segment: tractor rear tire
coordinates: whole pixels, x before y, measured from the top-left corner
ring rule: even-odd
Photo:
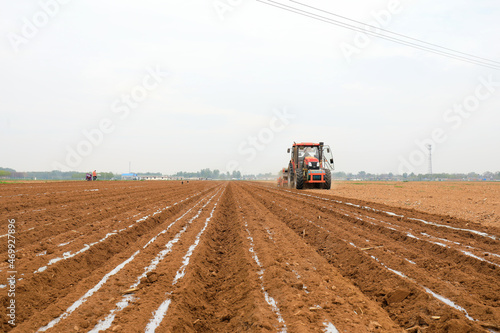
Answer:
[[[295,176],[293,172],[293,167],[291,162],[290,161],[288,168],[288,182],[287,186],[290,188],[294,188],[295,187],[294,183],[295,179]]]
[[[296,174],[295,181],[295,185],[296,189],[303,189],[304,185],[304,181],[303,172],[302,168],[298,168]]]
[[[329,190],[331,187],[331,171],[327,169],[326,168],[324,177],[325,183],[323,184],[323,188]]]

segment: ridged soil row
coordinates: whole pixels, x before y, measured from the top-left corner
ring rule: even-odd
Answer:
[[[253,192],[248,186],[240,183],[235,191],[241,204],[241,210],[248,223],[248,228],[254,239],[255,249],[264,268],[263,280],[270,296],[275,299],[284,320],[290,332],[304,332],[321,331],[333,326],[341,332],[371,332],[375,331],[394,332],[399,332],[397,326],[389,317],[387,313],[374,302],[361,293],[350,281],[346,279],[306,242],[302,233],[297,233],[272,212],[266,206]]]
[[[28,195],[20,197],[23,204],[17,206],[5,198],[0,198],[3,207],[1,224],[6,225],[8,219],[15,219],[19,237],[17,248],[23,256],[23,247],[38,243],[42,251],[50,247],[54,240],[54,236],[90,225],[98,226],[100,221],[109,220],[117,222],[158,207],[161,203],[167,201],[171,198],[180,198],[194,192],[196,189],[201,190],[213,184],[203,183],[199,186],[174,186],[170,188],[165,185],[161,187],[155,184],[149,183],[138,188],[132,188],[124,187],[122,182],[117,185],[110,182],[96,182],[92,188],[86,188],[78,192],[61,193],[44,195]],[[1,247],[0,252],[5,251],[5,247]]]
[[[431,255],[440,250],[428,245],[429,251],[425,252],[425,247],[415,247],[415,240],[390,229],[373,227],[373,225],[345,215],[346,211],[352,214],[357,211],[356,207],[346,206],[333,211],[324,204],[308,199],[298,200],[286,192],[281,195],[281,191],[277,192],[260,187],[248,186],[247,190],[271,212],[296,232],[303,235],[305,240],[355,284],[367,295],[375,300],[390,313],[392,318],[402,327],[408,329],[423,327],[431,330],[464,329],[480,332],[485,331],[477,322],[467,319],[464,311],[454,309],[430,294],[424,288],[434,288],[433,293],[447,292],[446,296],[462,306],[473,304],[482,307],[481,311],[475,311],[475,315],[481,314],[480,320],[490,320],[493,308],[480,304],[463,291],[454,295],[448,294],[454,290],[438,278],[434,278],[434,271],[429,269],[428,262],[437,260]],[[408,249],[421,258],[414,264],[409,263],[401,256],[403,249]],[[435,263],[444,270],[454,271],[469,263],[468,259],[453,267],[449,267],[449,263]],[[481,278],[483,283],[488,283],[487,279]],[[468,278],[476,280],[480,276]],[[494,275],[496,270],[489,268]],[[457,254],[459,260],[464,257]],[[366,239],[371,242],[366,246]],[[477,287],[477,294],[482,287]],[[400,257],[394,254],[399,252]]]
[[[172,303],[168,313],[158,330],[164,332],[232,332],[251,331],[255,332],[272,330],[275,322],[275,317],[270,308],[266,303],[260,288],[258,270],[249,252],[245,232],[242,226],[242,220],[238,213],[232,185],[230,185],[221,200],[214,216],[192,257],[190,265],[186,271],[186,275],[172,295]]]
[[[74,227],[68,222],[58,230],[54,230],[50,240],[48,239],[44,240],[40,243],[34,243],[18,251],[19,260],[17,264],[19,270],[26,273],[30,273],[45,265],[51,260],[79,252],[87,246],[94,244],[107,236],[114,237],[130,228],[130,225],[141,224],[149,217],[157,216],[169,211],[173,211],[191,204],[195,200],[206,194],[209,189],[200,191],[191,191],[194,193],[182,193],[183,197],[170,195],[165,201],[155,202],[156,206],[161,204],[161,208],[145,212],[134,217],[117,221],[116,218],[104,219],[95,221],[91,218],[86,218],[82,219],[80,226]],[[21,231],[20,238],[25,235]]]
[[[322,200],[313,204],[318,210],[318,216],[312,217],[332,217],[322,219],[321,222],[338,237],[344,240],[348,240],[349,245],[361,248],[368,248],[372,259],[379,260],[389,267],[416,279],[423,285],[440,294],[455,298],[457,302],[467,309],[472,317],[481,320],[486,323],[493,322],[500,316],[499,307],[500,286],[497,282],[500,278],[500,265],[473,257],[467,248],[468,244],[498,252],[496,248],[491,243],[499,242],[487,237],[458,230],[449,230],[454,240],[446,242],[444,238],[438,239],[429,235],[435,232],[430,225],[426,231],[418,221],[413,221],[414,228],[407,227],[411,220],[402,223],[402,218],[395,216],[389,216],[379,212],[375,219],[362,212],[356,207],[341,207],[337,204],[332,205]],[[297,203],[297,199],[292,198],[282,203],[281,208]],[[310,200],[302,198],[304,204],[310,206]]]
[[[209,217],[224,190],[220,187],[211,192],[196,204],[192,206],[190,211],[164,221],[160,227],[146,237],[142,237],[142,244],[132,247],[135,255],[134,259],[112,277],[69,317],[59,323],[47,332],[71,331],[76,327],[83,331],[94,332],[103,330],[125,332],[135,332],[144,330],[157,308],[164,302],[172,288],[172,280],[176,278],[179,269],[184,263],[184,255],[189,249],[204,226],[205,220]]]
[[[17,283],[16,303],[24,305],[18,308],[16,318],[18,325],[15,329],[21,332],[26,331],[22,322],[27,322],[27,327],[35,327],[40,326],[49,319],[55,317],[64,309],[79,298],[100,281],[104,276],[143,246],[155,235],[159,233],[168,222],[176,219],[192,207],[201,199],[197,196],[176,205],[153,217],[148,218],[121,232],[106,238],[106,231],[101,232],[98,238],[103,240],[85,251],[65,260],[61,260],[49,266],[41,272],[33,273],[38,267],[34,265],[26,265],[23,279]],[[2,329],[7,330],[12,328],[6,324],[6,318],[2,319]],[[5,307],[6,296],[4,296],[0,308]],[[216,189],[212,189],[206,196],[215,193]]]

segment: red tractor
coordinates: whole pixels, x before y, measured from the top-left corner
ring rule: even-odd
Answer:
[[[291,158],[288,167],[281,170],[278,180],[278,186],[300,189],[307,188],[314,188],[331,189],[331,171],[334,167],[333,156],[329,146],[325,146],[323,142],[319,143],[294,143],[292,147],[286,152],[291,153]]]

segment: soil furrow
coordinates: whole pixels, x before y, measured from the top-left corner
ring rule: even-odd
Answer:
[[[192,266],[175,293],[175,297],[162,327],[165,331],[180,332],[232,332],[268,330],[272,328],[272,313],[268,310],[260,293],[257,272],[251,261],[249,254],[244,248],[245,236],[242,231],[241,224],[241,219],[237,214],[231,186],[230,185],[220,202],[220,207],[214,216],[214,221],[207,230],[206,234],[192,260]]]
[[[396,252],[398,247],[402,249],[415,247],[414,240],[405,236],[393,239],[383,230],[372,229],[368,232],[370,224],[359,225],[359,220],[347,217],[342,213],[332,214],[328,219],[317,219],[329,211],[323,207],[323,203],[315,204],[309,200],[295,200],[286,193],[281,197],[279,192],[262,188],[253,186],[251,193],[257,198],[274,214],[283,220],[298,233],[305,233],[305,239],[332,263],[361,288],[366,294],[379,301],[403,327],[408,328],[418,325],[438,330],[443,328],[442,323],[431,319],[432,316],[446,317],[435,313],[447,313],[446,319],[463,318],[465,314],[438,301],[434,301],[420,284],[398,274],[414,265],[404,260],[397,260],[387,251],[378,250],[377,255],[383,255],[385,262],[374,255],[361,250],[361,246],[369,248],[373,245],[364,246],[367,237],[379,239],[375,246],[396,247],[392,251]],[[425,268],[413,268],[413,279],[430,283],[430,289],[439,287],[438,291],[446,291],[448,297],[460,300],[455,303],[470,305],[469,311],[485,322],[495,321],[497,310],[495,292],[498,288],[498,274],[496,268],[489,267],[494,275],[487,279],[472,278],[465,273],[462,277],[469,282],[476,294],[482,294],[483,298],[494,296],[490,307],[484,305],[485,299],[476,300],[467,293],[433,278],[437,270],[430,270]],[[460,274],[460,267],[468,268],[470,263],[459,255],[460,266],[455,265],[442,274],[449,275],[457,269]],[[392,303],[388,299],[393,292],[408,294],[402,302]],[[461,325],[482,331],[480,326],[469,320],[463,319]],[[413,250],[421,257],[426,257],[422,252],[425,247]],[[426,265],[435,264],[436,259],[432,254]],[[354,240],[361,245],[357,249],[350,245]],[[287,207],[287,211],[276,205],[273,201]],[[314,223],[303,218],[303,216],[312,217]],[[470,267],[469,271],[476,276],[474,267]],[[424,304],[425,311],[416,311],[417,307],[421,308]],[[494,289],[488,294],[488,285]],[[328,233],[324,232],[329,228],[333,229]],[[452,275],[449,280],[455,281]],[[343,207],[344,211],[350,208]]]
[[[68,294],[74,295],[72,301],[64,301],[69,305],[52,307],[54,315],[71,304],[85,292],[75,295],[75,290],[88,290],[94,285],[108,272],[129,257],[148,241],[161,229],[165,221],[174,219],[193,206],[200,199],[192,198],[172,207],[162,213],[136,224],[131,228],[127,228],[122,232],[109,237],[103,242],[97,244],[88,250],[72,258],[61,261],[36,274],[31,273],[38,268],[32,265],[25,266],[24,279],[18,283],[17,288],[19,293],[18,302],[27,305],[20,309],[16,315],[19,324],[28,319],[33,319],[33,314],[43,310],[55,300],[63,299]],[[46,315],[43,320],[47,319]]]
[[[325,321],[333,324],[339,331],[368,332],[378,329],[385,332],[398,331],[389,316],[348,281],[341,276],[327,261],[306,244],[303,234],[293,232],[283,221],[270,211],[264,205],[247,186],[240,186],[238,190],[243,213],[247,216],[249,228],[254,236],[256,249],[262,257],[263,266],[268,268],[264,275],[271,296],[274,296],[280,307],[283,316],[291,332],[302,332],[319,331],[325,329]]]
[[[29,332],[296,332],[500,332],[500,229],[491,224],[486,227],[463,219],[332,195],[333,191],[281,189],[264,183],[201,181],[186,183],[166,182],[67,182],[0,185],[2,192],[1,224],[7,231],[7,220],[16,219],[16,326],[8,325],[9,286],[0,282],[0,331]],[[6,275],[11,264],[5,259],[0,264],[0,272]],[[6,259],[7,247],[1,247],[0,252]]]

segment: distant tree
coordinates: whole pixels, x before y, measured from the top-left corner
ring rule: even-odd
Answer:
[[[360,171],[357,176],[357,177],[361,179],[365,179],[366,177],[366,172],[364,171]]]
[[[486,171],[488,172],[484,172],[482,176],[483,178],[490,179],[488,180],[494,179],[494,174],[492,172]]]
[[[10,171],[4,170],[0,170],[0,177],[8,177],[10,176],[12,172]]]
[[[335,179],[347,179],[347,176],[345,172],[334,172],[333,174],[332,172],[332,177]]]
[[[467,177],[470,179],[476,179],[481,177],[478,173],[472,172],[471,172],[467,174]]]
[[[78,173],[76,172],[72,174],[71,177],[73,179],[85,179],[86,175],[86,173]]]
[[[116,176],[111,172],[103,172],[99,173],[99,179],[104,180],[110,180],[114,178]],[[159,176],[156,174],[154,174],[150,176]],[[161,177],[161,172],[160,175]]]

